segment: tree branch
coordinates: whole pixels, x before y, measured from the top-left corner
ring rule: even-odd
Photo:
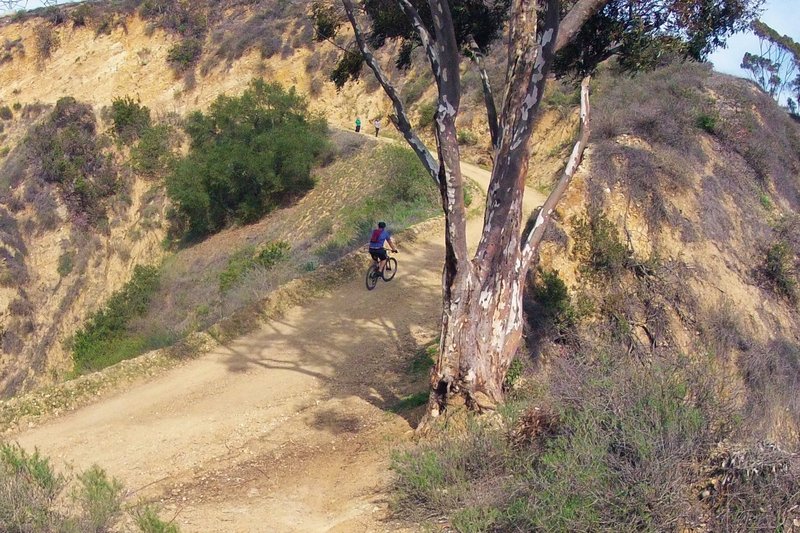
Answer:
[[[500,133],[496,105],[490,81],[483,60],[483,55],[473,36],[470,36],[470,56],[478,69],[482,83],[483,93],[493,150],[498,150],[500,143]]]
[[[341,0],[347,16],[353,29],[357,43],[366,63],[370,67],[386,93],[392,101],[397,119],[397,126],[432,178],[439,184],[439,164],[422,141],[414,131],[408,118],[406,110],[398,93],[385,74],[367,45],[362,32],[356,20],[352,0]]]
[[[534,226],[528,235],[523,247],[522,254],[524,263],[530,262],[536,253],[544,235],[545,230],[552,217],[554,209],[565,193],[571,180],[580,164],[589,138],[590,126],[589,82],[590,78],[586,76],[581,85],[581,109],[580,114],[581,124],[579,136],[563,174],[553,190],[548,197],[540,211]]]
[[[610,0],[579,0],[562,20],[559,26],[555,47],[555,52],[561,50],[577,34],[588,19],[608,3]]]

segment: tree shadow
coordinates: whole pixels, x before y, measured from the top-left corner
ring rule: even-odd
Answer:
[[[397,413],[413,426],[418,418],[410,412],[398,412],[394,409],[404,397],[415,391],[408,388],[420,379],[409,371],[412,356],[419,348],[416,334],[427,331],[438,321],[441,308],[441,289],[435,281],[439,279],[444,247],[439,244],[432,244],[402,255],[397,276],[390,282],[380,282],[375,290],[367,291],[361,277],[335,289],[330,294],[290,310],[282,317],[263,324],[258,332],[233,341],[225,347],[224,363],[230,373],[247,373],[257,369],[294,372],[316,379],[329,399],[356,396],[384,411]],[[403,258],[414,269],[404,270]]]

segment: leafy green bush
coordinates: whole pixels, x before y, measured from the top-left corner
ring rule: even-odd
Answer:
[[[105,471],[96,465],[77,475],[56,473],[48,458],[41,456],[37,450],[30,454],[17,444],[0,443],[0,530],[10,533],[51,532],[96,532],[119,531],[123,521],[122,484],[114,478],[109,479]],[[133,509],[132,514],[137,526],[144,533],[178,533],[178,527],[162,522],[152,507]],[[66,487],[74,485],[70,494],[64,494]]]
[[[457,134],[457,140],[459,144],[469,146],[474,146],[478,143],[478,139],[477,135],[469,131],[465,130],[459,130]]]
[[[407,106],[417,102],[424,93],[427,88],[431,86],[432,82],[426,75],[421,75],[407,82],[403,87],[401,94],[404,99]]]
[[[167,60],[174,69],[178,72],[182,72],[187,70],[195,65],[199,59],[202,53],[202,42],[194,38],[186,38],[171,47],[167,56]]]
[[[143,341],[126,335],[127,326],[132,319],[142,315],[146,311],[152,297],[159,285],[159,271],[156,267],[136,265],[131,280],[111,296],[103,308],[97,311],[88,318],[84,327],[76,333],[72,342],[72,352],[76,373],[84,373],[94,371],[114,364],[124,359],[141,353]]]
[[[69,16],[73,23],[73,27],[82,27],[87,25],[93,14],[93,9],[90,3],[81,3],[74,9],[69,12]]]
[[[0,106],[0,119],[5,120],[9,120],[13,118],[13,113],[11,109],[6,105],[2,105],[4,106]]]
[[[80,521],[81,531],[109,531],[122,510],[122,484],[115,478],[109,479],[105,471],[96,465],[77,476],[78,484],[72,495],[73,500],[81,510],[82,519]]]
[[[66,479],[54,472],[48,459],[35,451],[30,455],[17,444],[0,443],[0,508],[0,528],[5,531],[20,533],[31,531],[49,531],[62,521],[56,507],[56,500],[66,483]]]
[[[797,300],[797,280],[795,279],[794,264],[794,253],[789,243],[784,240],[778,240],[767,249],[762,270],[767,280],[778,294],[792,301]]]
[[[81,226],[95,225],[105,218],[105,199],[115,194],[118,188],[117,171],[111,157],[104,153],[104,143],[96,136],[96,118],[90,105],[77,102],[73,97],[63,97],[57,101],[55,108],[45,121],[32,128],[26,140],[26,147],[35,177],[43,181],[57,184],[76,225]]]
[[[421,104],[418,111],[419,115],[418,122],[418,127],[421,129],[426,129],[432,127],[434,123],[437,104],[434,100]]]
[[[226,269],[221,272],[219,276],[220,291],[225,292],[241,280],[247,272],[257,267],[269,269],[288,257],[290,250],[290,244],[284,241],[277,241],[266,244],[260,251],[256,252],[255,248],[251,246],[247,247],[232,255],[229,259]]]
[[[696,116],[696,126],[701,129],[711,134],[715,134],[717,127],[717,122],[719,118],[718,114],[706,113],[702,113]]]
[[[137,144],[131,150],[131,163],[134,170],[140,174],[150,177],[158,177],[166,174],[175,160],[175,156],[173,152],[173,130],[169,125],[161,124],[144,129]]]
[[[255,79],[240,97],[220,96],[211,106],[207,115],[197,111],[187,119],[186,129],[191,139],[191,148],[186,158],[178,163],[173,173],[167,177],[167,192],[176,208],[177,217],[175,229],[193,238],[216,232],[234,222],[247,223],[256,220],[282,202],[312,188],[311,168],[328,149],[327,126],[324,120],[310,115],[305,100],[293,90],[286,91],[277,84],[269,84]]]
[[[588,271],[610,277],[616,277],[627,267],[632,253],[625,244],[620,241],[617,228],[603,213],[591,214],[588,219],[577,219],[573,220],[575,241],[573,251],[584,263]]]
[[[137,526],[142,533],[179,533],[179,529],[175,524],[164,522],[158,515],[156,510],[151,506],[145,506],[142,508],[134,510],[134,519]]]
[[[118,138],[127,143],[142,136],[143,132],[149,128],[151,123],[150,111],[148,107],[142,106],[138,100],[135,100],[129,96],[116,98],[112,101],[111,112],[111,118],[113,122],[113,129]]]
[[[65,252],[60,255],[58,260],[57,271],[60,276],[64,277],[71,273],[73,269],[74,265],[74,253],[69,252]]]

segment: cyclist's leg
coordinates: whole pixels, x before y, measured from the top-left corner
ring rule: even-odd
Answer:
[[[379,269],[381,273],[384,271],[388,257],[386,250],[382,248],[382,249],[378,250],[378,254],[380,258]]]

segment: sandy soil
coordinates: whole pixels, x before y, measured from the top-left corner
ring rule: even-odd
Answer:
[[[443,252],[443,235],[439,230],[405,248],[401,242],[397,277],[368,293],[360,277],[320,299],[295,308],[251,334],[153,380],[44,425],[10,437],[27,448],[37,447],[57,463],[67,462],[82,470],[96,462],[132,489],[131,499],[160,500],[165,506],[162,516],[175,518],[184,532],[331,531],[398,531],[404,527],[393,520],[388,509],[389,451],[412,436],[412,423],[389,409],[411,391],[406,369],[411,348],[435,335],[440,311],[440,275]],[[465,164],[465,173],[486,187],[489,173]],[[470,241],[476,241],[483,220],[478,216],[469,222]],[[527,207],[542,203],[541,196],[529,190]]]

